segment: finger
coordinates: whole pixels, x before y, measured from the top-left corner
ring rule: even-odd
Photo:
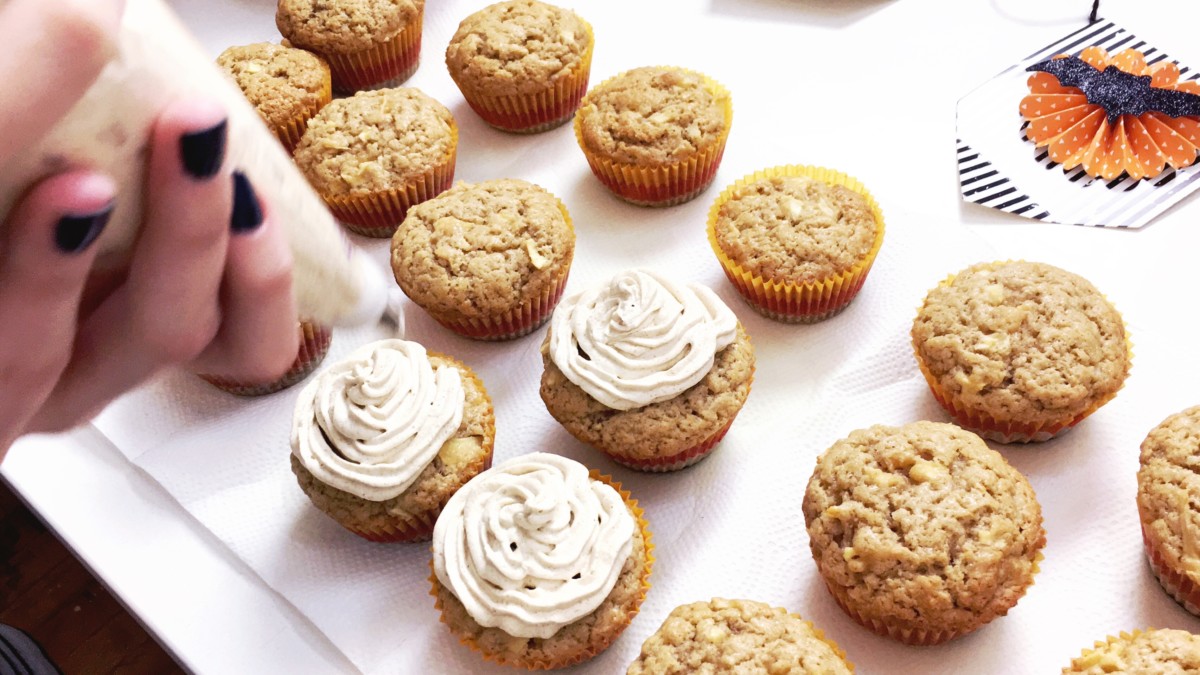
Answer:
[[[12,212],[4,228],[4,237],[0,245],[0,322],[0,440],[0,456],[48,396],[70,359],[76,332],[76,321],[82,289],[96,251],[92,244],[105,226],[112,209],[117,187],[109,178],[89,171],[74,171],[50,178],[35,186]]]
[[[0,2],[0,44],[4,45],[4,58],[0,60],[0,79],[6,86],[5,96],[0,97],[0,164],[7,158],[18,157],[17,147],[26,147],[44,135],[80,98],[115,52],[115,41],[125,0],[8,0],[7,4]]]
[[[167,106],[153,131],[148,166],[143,223],[124,285],[83,321],[74,358],[36,421],[38,428],[57,429],[87,420],[115,397],[141,383],[166,365],[190,362],[203,352],[216,334],[220,323],[219,293],[229,235],[232,184],[229,172],[224,168],[225,116],[219,105],[206,101],[191,101]]]
[[[234,222],[237,226],[231,239],[227,256],[222,297],[222,324],[216,339],[193,365],[194,371],[239,381],[261,383],[276,380],[289,369],[299,348],[298,322],[292,290],[291,255],[284,231],[269,216],[265,218],[252,185],[239,173],[235,173]]]

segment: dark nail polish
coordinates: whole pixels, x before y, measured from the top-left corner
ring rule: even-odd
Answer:
[[[235,234],[253,231],[263,223],[263,215],[260,203],[252,186],[245,174],[240,171],[233,172],[234,196],[231,218],[231,229]]]
[[[64,215],[58,222],[55,229],[55,243],[59,250],[67,254],[74,254],[82,252],[96,240],[107,224],[112,213],[114,205],[111,201],[104,208],[89,214],[73,215]]]
[[[207,179],[215,175],[221,167],[225,153],[227,133],[227,121],[223,121],[208,129],[187,134],[180,137],[180,152],[184,169],[191,176],[197,179]]]

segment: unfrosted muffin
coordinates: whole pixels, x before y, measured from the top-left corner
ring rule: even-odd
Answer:
[[[854,671],[841,649],[811,623],[783,609],[748,600],[727,600],[718,598],[708,602],[698,602],[680,606],[673,610],[656,633],[646,640],[638,657],[628,668],[627,675],[686,675],[701,673],[713,675],[729,673],[788,675],[848,675]]]
[[[309,51],[268,43],[229,47],[218,57],[217,62],[234,80],[268,126],[290,153],[303,135],[307,121],[332,100],[330,67],[319,57]]]
[[[1009,611],[1032,585],[1045,540],[1040,507],[1028,480],[974,434],[949,424],[918,422],[899,427],[877,426],[851,433],[820,456],[806,490],[803,509],[813,557],[830,593],[851,617],[874,632],[913,645],[937,644],[971,632]]]
[[[1092,649],[1087,649],[1062,670],[1063,675],[1194,675],[1200,672],[1200,637],[1182,630],[1166,629],[1149,629],[1145,631],[1122,632],[1118,637],[1109,636],[1105,641],[1097,641]]]
[[[299,321],[299,345],[296,357],[287,372],[275,380],[264,382],[202,374],[199,376],[214,386],[229,393],[241,396],[260,396],[277,392],[297,384],[318,367],[325,357],[332,340],[332,330],[308,321]]]
[[[720,194],[708,214],[708,234],[710,243],[726,275],[754,310],[784,322],[812,323],[832,316],[845,309],[861,288],[881,246],[884,233],[883,215],[872,197],[857,180],[830,169],[791,165],[763,170],[740,179]]]
[[[613,643],[638,612],[646,593],[653,560],[650,533],[637,502],[617,484],[569,458],[545,453],[532,453],[511,459],[476,477],[450,500],[435,525],[432,545],[433,591],[442,621],[466,645],[497,663],[538,670],[560,668],[590,659]]]
[[[428,538],[441,508],[459,488],[490,465],[495,435],[494,409],[482,383],[468,366],[450,357],[429,353],[417,343],[393,339],[367,344],[325,370],[300,393],[296,403],[291,440],[291,468],[312,504],[349,530],[369,540],[383,542],[414,541]]]
[[[334,90],[348,94],[361,89],[396,86],[408,79],[415,71],[419,63],[423,18],[424,0],[277,0],[276,26],[290,45],[318,53],[327,60],[331,68]]]
[[[976,264],[952,276],[930,291],[915,320],[911,333],[917,361],[938,402],[963,426],[999,442],[1043,441],[1069,429],[1113,398],[1126,380],[1132,360],[1123,320],[1115,308],[1091,283],[1079,276],[1045,263],[1011,261]]]
[[[575,249],[575,233],[565,205],[547,190],[522,180],[504,179],[471,184],[461,182],[442,194],[411,209],[392,239],[391,261],[395,279],[406,294],[445,327],[467,337],[488,340],[509,339],[525,335],[544,323],[560,298],[567,280]]]
[[[559,126],[571,118],[587,88],[594,43],[592,27],[574,12],[535,0],[510,0],[487,6],[464,19],[448,45],[446,63],[450,74],[469,104],[488,124],[505,131],[533,133]]]
[[[1200,615],[1200,509],[1193,505],[1200,502],[1200,475],[1196,474],[1197,459],[1200,455],[1200,405],[1170,416],[1150,432],[1141,446],[1137,501],[1146,553],[1152,570],[1164,589],[1191,613]]]
[[[635,204],[650,206],[669,206],[693,199],[712,182],[721,159],[732,122],[731,94],[717,82],[699,73],[676,67],[642,67],[615,76],[595,87],[585,96],[575,117],[575,129],[577,140],[597,178],[619,197]]]
[[[429,199],[449,188],[453,181],[458,141],[457,126],[450,110],[416,88],[398,88],[364,92],[330,103],[311,120],[295,154],[297,164],[337,218],[354,232],[373,237],[391,237],[411,206]]]
[[[672,471],[692,465],[710,454],[726,433],[749,395],[755,367],[754,351],[748,335],[733,314],[711,290],[698,284],[678,284],[650,271],[629,271],[562,301],[554,313],[542,350],[543,370],[540,393],[549,413],[579,440],[598,449],[620,464],[643,471]]]

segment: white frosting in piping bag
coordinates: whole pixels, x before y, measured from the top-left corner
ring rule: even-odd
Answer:
[[[623,271],[607,283],[562,300],[551,319],[549,356],[568,379],[608,408],[628,410],[671,399],[702,380],[714,364],[715,354],[736,340],[737,319],[730,309],[708,288],[698,284],[680,285],[649,271]]]
[[[435,524],[432,546],[435,573],[440,583],[455,595],[477,623],[522,638],[550,638],[563,627],[592,613],[612,591],[631,550],[636,523],[618,492],[607,484],[590,479],[587,468],[571,459],[547,453],[533,453],[512,459],[476,476],[452,496]]]
[[[366,345],[325,371],[302,391],[296,405],[292,437],[292,451],[306,469],[323,483],[370,501],[383,501],[400,495],[410,486],[462,423],[465,396],[459,370],[443,365],[435,371],[422,345],[392,338]]]

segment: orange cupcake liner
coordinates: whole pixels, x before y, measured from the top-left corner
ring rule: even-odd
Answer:
[[[735,420],[731,420],[715,434],[701,443],[678,453],[666,457],[647,459],[637,459],[621,456],[605,450],[600,451],[617,463],[629,468],[641,471],[662,473],[680,470],[700,462],[708,456],[725,436]]]
[[[328,65],[322,64],[325,69],[325,76],[322,89],[315,101],[303,111],[282,125],[276,126],[271,130],[284,146],[288,153],[292,154],[306,131],[308,121],[312,118],[326,105],[332,100],[332,83]]]
[[[846,308],[861,289],[882,246],[885,229],[884,217],[877,202],[860,181],[841,172],[826,168],[801,165],[787,165],[762,170],[741,178],[723,191],[709,210],[707,229],[709,242],[726,276],[752,308],[769,318],[787,323],[815,323],[836,315]],[[729,257],[721,247],[716,236],[716,224],[721,207],[745,186],[763,179],[794,176],[805,177],[850,189],[864,197],[876,222],[876,232],[872,247],[864,257],[842,273],[813,282],[795,283],[762,277],[744,268]]]
[[[287,372],[278,379],[267,383],[258,383],[207,375],[199,375],[202,379],[222,390],[235,395],[249,397],[265,395],[277,392],[292,386],[307,377],[323,360],[326,355],[332,339],[332,329],[302,320],[299,324],[300,343],[296,358]]]
[[[636,205],[654,207],[668,207],[686,202],[696,197],[711,184],[720,165],[732,123],[733,111],[730,92],[721,84],[702,74],[682,68],[686,72],[701,78],[712,93],[723,105],[724,129],[718,140],[693,157],[657,167],[644,167],[629,163],[619,162],[603,157],[589,150],[584,143],[582,129],[582,117],[577,113],[575,117],[574,128],[577,141],[585,156],[594,175],[619,198]]]
[[[506,132],[529,134],[542,132],[559,126],[570,120],[587,91],[594,48],[594,38],[591,25],[583,21],[589,38],[587,48],[574,68],[555,82],[553,86],[545,90],[529,94],[492,95],[471,89],[469,85],[452,76],[470,107],[489,125]]]
[[[828,581],[826,575],[821,573],[827,588],[841,609],[858,624],[878,635],[889,638],[910,646],[932,646],[941,644],[975,631],[999,617],[1007,614],[1007,610],[981,624],[976,625],[964,630],[950,630],[938,631],[896,626],[875,618],[864,616],[851,606],[847,595],[841,587],[836,587]],[[1043,528],[1041,543],[1033,561],[1033,578],[1040,572],[1040,562],[1045,558],[1040,549],[1045,544],[1045,533]],[[1025,595],[1023,591],[1016,601]],[[1035,583],[1031,579],[1030,586]]]
[[[1143,526],[1142,533],[1146,556],[1150,567],[1156,578],[1164,590],[1186,610],[1193,615],[1200,616],[1200,588],[1187,575],[1172,569],[1156,546],[1152,543]]]
[[[550,670],[568,667],[590,660],[608,648],[624,631],[636,616],[650,588],[649,577],[654,563],[652,535],[642,509],[628,491],[622,489],[621,484],[609,476],[592,469],[589,473],[593,480],[599,481],[617,490],[635,519],[645,544],[645,561],[640,580],[640,592],[632,607],[628,608],[620,629],[614,632],[610,640],[602,644],[590,645],[579,653],[566,655],[556,660],[531,659],[527,660],[518,655],[506,653],[496,653],[485,651],[472,637],[456,632],[445,619],[444,605],[440,596],[441,586],[433,569],[433,560],[430,561],[430,580],[432,587],[430,594],[435,600],[435,608],[439,613],[439,620],[451,630],[463,645],[481,654],[485,660],[499,664],[532,670]]]
[[[808,626],[814,637],[830,647],[851,673],[855,673],[855,666],[849,659],[845,651],[831,638],[826,635],[823,631],[810,621],[794,613],[789,613],[790,616],[799,620]]]
[[[333,89],[341,93],[352,93],[359,90],[397,86],[411,77],[418,67],[422,40],[423,10],[413,22],[401,30],[399,34],[390,40],[366,50],[344,54],[321,53],[328,62],[332,73]]]
[[[987,439],[1003,444],[1045,442],[1065,433],[1113,399],[1123,387],[1124,383],[1109,395],[1096,401],[1086,410],[1070,418],[1042,423],[1021,423],[1010,420],[1000,420],[981,411],[972,410],[943,388],[921,357],[914,336],[913,341],[914,356],[921,372],[937,402],[954,420],[958,425]],[[1133,353],[1127,325],[1125,325],[1126,345],[1131,365]],[[949,285],[957,275],[952,274],[938,285]]]
[[[450,149],[443,161],[417,177],[410,179],[402,188],[359,194],[324,196],[324,200],[335,217],[349,230],[358,234],[375,238],[387,238],[393,235],[411,207],[435,197],[451,187],[454,180],[458,140],[457,125],[452,123]]]
[[[1104,650],[1119,642],[1136,640],[1140,635],[1155,629],[1151,628],[1143,630],[1135,629],[1129,632],[1121,631],[1118,636],[1109,635],[1103,640],[1099,640],[1095,641],[1092,648],[1085,648],[1081,651],[1081,655],[1075,659],[1073,659],[1071,665],[1067,668],[1075,667],[1078,662],[1086,663],[1092,655],[1101,650]],[[1065,668],[1063,672],[1068,672]]]

